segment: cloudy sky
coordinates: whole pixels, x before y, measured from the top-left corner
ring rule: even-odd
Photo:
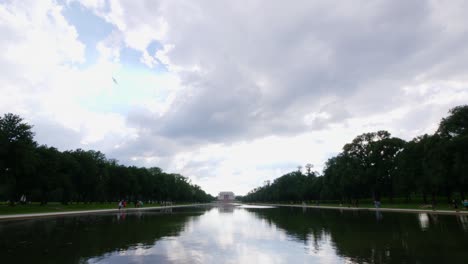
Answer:
[[[33,125],[37,141],[63,150],[79,148],[99,150],[127,165],[158,166],[167,171],[183,174],[212,194],[227,189],[242,195],[257,186],[310,162],[320,172],[326,160],[340,151],[343,145],[362,133],[385,129],[394,135],[408,140],[424,133],[432,133],[450,108],[468,102],[468,1],[437,1],[275,1],[192,1],[30,0],[0,1],[0,114],[11,112],[20,115]]]

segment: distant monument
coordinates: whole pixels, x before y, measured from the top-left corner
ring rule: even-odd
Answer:
[[[235,196],[233,192],[220,192],[218,195],[218,201],[229,202],[231,202],[235,200]]]

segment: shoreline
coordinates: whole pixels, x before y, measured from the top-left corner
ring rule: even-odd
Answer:
[[[188,207],[201,206],[209,205],[209,203],[202,203],[200,204],[173,205],[165,206],[161,206],[145,207],[137,208],[115,209],[106,209],[84,210],[70,211],[56,212],[34,213],[22,214],[18,214],[0,215],[0,221],[5,220],[19,220],[39,218],[49,217],[62,216],[92,214],[106,213],[125,212],[137,211],[154,210],[167,209]]]
[[[449,210],[414,209],[398,208],[378,208],[358,207],[336,206],[321,206],[311,205],[289,204],[281,204],[259,203],[247,203],[254,205],[261,205],[281,207],[290,207],[305,208],[322,209],[339,210],[362,211],[386,212],[409,213],[424,213],[433,214],[456,215],[468,215],[468,211],[466,210],[455,211]]]
[[[157,206],[137,208],[115,209],[105,209],[83,210],[56,212],[35,213],[19,214],[0,215],[0,221],[5,220],[20,220],[40,218],[63,216],[94,214],[105,213],[128,212],[137,211],[156,210],[178,208],[212,205],[214,203],[202,203],[200,204],[189,204],[179,205]],[[359,207],[337,206],[332,206],[326,205],[322,206],[312,205],[290,204],[260,203],[242,203],[240,204],[270,206],[281,207],[307,208],[316,209],[338,210],[357,211],[391,212],[400,213],[422,213],[448,215],[468,215],[468,210],[452,211],[454,210],[442,210],[420,209],[392,208],[381,208]]]

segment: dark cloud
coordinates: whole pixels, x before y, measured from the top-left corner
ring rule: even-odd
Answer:
[[[343,122],[349,117],[379,111],[388,111],[399,106],[402,86],[412,83],[419,76],[428,74],[427,79],[438,75],[437,65],[453,65],[451,53],[467,50],[458,44],[464,36],[447,31],[446,25],[436,19],[439,12],[451,12],[450,6],[443,10],[438,10],[428,1],[365,1],[349,3],[329,1],[297,1],[290,3],[273,1],[266,5],[260,1],[254,1],[248,4],[233,2],[203,2],[188,4],[173,2],[153,6],[169,25],[169,32],[164,42],[175,46],[168,54],[172,64],[188,69],[198,66],[200,71],[181,70],[180,76],[188,89],[180,94],[168,113],[161,117],[145,113],[146,118],[145,127],[163,137],[179,139],[183,138],[201,142],[228,142],[272,135],[290,135],[312,130],[326,128],[328,124]],[[312,113],[326,113],[329,117],[307,124],[303,119]],[[153,18],[141,16],[139,22],[151,25]],[[457,60],[457,67],[468,66],[466,61]],[[130,120],[142,118],[135,115]],[[335,98],[328,101],[323,98]]]

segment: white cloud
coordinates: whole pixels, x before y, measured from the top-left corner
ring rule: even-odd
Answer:
[[[105,58],[89,68],[81,69],[75,63],[84,63],[84,44],[78,40],[78,35],[74,27],[69,24],[61,12],[63,8],[52,1],[10,1],[0,6],[1,20],[0,32],[4,33],[0,44],[4,51],[0,61],[1,68],[6,70],[0,73],[1,91],[4,96],[0,97],[0,113],[13,112],[21,115],[37,127],[41,129],[37,133],[41,143],[46,143],[64,149],[89,145],[98,141],[103,141],[106,136],[112,135],[116,138],[127,137],[135,133],[125,126],[125,117],[115,113],[96,113],[83,107],[82,102],[97,95],[108,93],[112,90],[112,74],[119,67]],[[54,134],[62,134],[68,134],[73,139],[69,142],[62,140],[54,140]],[[49,126],[55,127],[56,131],[50,131]],[[48,135],[43,131],[48,131]]]
[[[84,45],[77,40],[77,34],[74,28],[68,24],[60,13],[61,8],[50,1],[11,1],[0,6],[0,33],[2,40],[0,45],[3,51],[0,60],[1,67],[0,80],[2,84],[2,91],[6,91],[9,97],[2,97],[2,105],[7,107],[0,109],[2,112],[20,110],[20,112],[27,112],[33,110],[28,107],[34,104],[40,104],[47,99],[51,99],[47,93],[54,89],[48,86],[50,82],[55,82],[55,76],[63,72],[68,72],[72,70],[70,64],[84,62]]]

